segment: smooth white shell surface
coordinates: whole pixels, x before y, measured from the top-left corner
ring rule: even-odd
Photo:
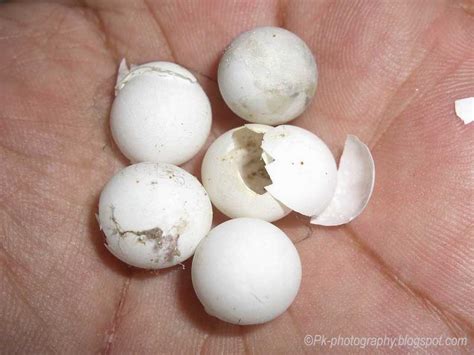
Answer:
[[[244,325],[262,323],[272,320],[280,315],[288,308],[295,298],[299,288],[301,279],[301,263],[297,250],[289,238],[278,228],[270,223],[260,220],[248,218],[238,218],[223,223],[213,229],[197,248],[192,265],[192,280],[194,288],[199,299],[204,306],[207,313],[227,322]]]
[[[359,215],[365,208],[371,196],[373,190],[375,179],[375,165],[371,154],[369,148],[356,137],[352,135],[348,135],[339,165],[337,184],[335,193],[329,205],[322,213],[311,218],[311,223],[326,226],[334,226],[348,223]]]
[[[236,131],[246,128],[258,133],[264,133],[273,128],[269,126],[254,124],[249,124],[244,126],[228,131],[216,139],[209,148],[203,160],[201,172],[203,184],[207,191],[214,205],[223,213],[229,217],[233,218],[240,217],[250,217],[262,219],[268,221],[274,221],[280,219],[292,211],[272,197],[270,193],[259,194],[250,189],[243,180],[238,168],[239,162],[245,152],[243,149],[236,149],[236,142],[232,136]]]
[[[309,131],[296,126],[286,125],[281,125],[267,132],[263,137],[262,147],[266,155],[265,159],[270,161],[266,165],[266,169],[272,181],[271,185],[264,187],[275,198],[291,209],[307,216],[312,216],[320,213],[327,207],[333,196],[337,181],[337,166],[331,151],[321,139]]]
[[[104,188],[100,196],[98,220],[106,238],[106,245],[110,252],[126,263],[140,268],[157,269],[172,266],[182,262],[191,256],[198,244],[210,229],[212,221],[212,209],[210,201],[205,190],[196,178],[182,169],[173,165],[164,163],[139,163],[125,168],[112,177]]]
[[[186,69],[176,64],[167,62],[155,62],[136,66],[129,70],[123,60],[119,69],[116,90],[116,97],[113,103],[111,113],[111,128],[114,139],[122,153],[133,162],[145,161],[181,164],[192,158],[205,143],[211,127],[211,109],[209,100],[194,76]]]
[[[455,103],[455,109],[456,115],[465,123],[463,124],[468,124],[474,121],[474,97],[463,98],[465,99],[456,100]]]
[[[317,66],[311,51],[303,40],[293,33],[282,28],[274,27],[260,27],[241,34],[230,45],[225,52],[220,62],[218,70],[218,82],[220,91],[225,101],[234,113],[248,121],[262,124],[275,125],[287,122],[301,114],[307,106],[314,95],[317,83]]]

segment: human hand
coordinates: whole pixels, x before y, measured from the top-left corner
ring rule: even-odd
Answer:
[[[73,1],[24,1],[0,5],[0,253],[1,264],[0,341],[2,352],[56,352],[67,353],[100,352],[146,353],[169,352],[295,352],[330,350],[318,344],[308,347],[303,341],[305,334],[371,336],[468,337],[468,346],[454,349],[470,351],[474,334],[473,127],[464,125],[454,114],[454,99],[473,95],[474,51],[474,3],[433,1],[259,1]],[[264,325],[243,327],[227,324],[207,315],[192,290],[189,260],[184,271],[180,266],[153,273],[129,268],[106,251],[94,215],[100,190],[113,173],[128,163],[113,145],[109,131],[109,113],[118,64],[123,56],[132,64],[158,60],[174,61],[194,72],[212,102],[213,128],[209,143],[224,131],[243,124],[224,104],[216,83],[216,66],[225,46],[240,32],[261,25],[283,26],[304,38],[316,57],[320,74],[315,100],[295,123],[317,134],[339,155],[347,133],[356,134],[372,148],[377,170],[376,188],[367,209],[355,222],[336,228],[312,227],[305,218],[292,214],[277,223],[297,245],[303,264],[302,286],[294,304],[279,318]],[[202,153],[183,167],[198,176]]]

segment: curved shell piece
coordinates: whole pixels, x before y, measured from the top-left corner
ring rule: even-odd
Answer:
[[[455,109],[456,115],[465,123],[463,124],[468,124],[474,121],[474,97],[470,97],[461,99],[455,101]]]
[[[263,136],[262,148],[264,152],[263,158],[266,163],[265,168],[273,184],[264,187],[273,197],[291,209],[304,215],[311,216],[321,213],[328,205],[332,198],[336,187],[337,179],[337,167],[332,153],[323,141],[311,132],[302,128],[290,125],[280,125],[269,131]]]
[[[339,169],[337,174],[338,180],[335,193],[329,205],[322,213],[311,218],[311,223],[314,224],[328,226],[335,226],[344,224],[349,222],[358,216],[365,208],[371,196],[373,190],[375,179],[375,165],[369,148],[354,135],[348,135],[345,144],[344,150],[340,160]]]

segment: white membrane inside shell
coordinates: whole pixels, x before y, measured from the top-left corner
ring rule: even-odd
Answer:
[[[465,123],[463,124],[468,124],[474,121],[474,97],[463,98],[465,99],[456,100],[455,103],[455,109],[456,115]]]
[[[320,213],[327,207],[333,196],[336,187],[337,177],[337,166],[331,151],[321,139],[309,131],[295,126],[287,125],[280,125],[266,132],[263,137],[262,148],[264,152],[262,156],[266,163],[265,168],[273,183],[264,188],[276,199],[293,210],[307,216],[312,216]]]
[[[352,135],[348,135],[345,144],[344,150],[340,160],[337,176],[337,186],[334,196],[329,205],[322,213],[311,218],[311,223],[319,225],[330,226],[334,226],[344,224],[349,222],[359,215],[365,208],[371,196],[373,190],[375,178],[375,165],[371,154],[369,148],[356,137]]]

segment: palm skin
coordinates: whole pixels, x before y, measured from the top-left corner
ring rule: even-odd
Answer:
[[[247,352],[268,353],[330,351],[327,347],[304,345],[304,334],[335,336],[467,336],[469,345],[447,350],[469,353],[474,335],[474,238],[473,233],[474,129],[454,117],[453,103],[456,98],[474,96],[474,2],[465,1],[333,1],[319,0],[299,2],[207,1],[66,1],[48,2],[34,1],[0,5],[0,290],[0,345],[4,352],[116,352],[131,353]],[[294,240],[302,258],[303,278],[300,294],[287,312],[276,320],[260,326],[240,327],[221,322],[205,314],[192,289],[189,264],[153,273],[129,268],[112,257],[105,248],[94,215],[100,190],[111,175],[127,163],[109,138],[108,119],[117,67],[122,56],[135,64],[157,59],[174,61],[194,71],[211,100],[214,120],[210,142],[222,132],[243,123],[223,104],[216,82],[216,66],[224,48],[239,32],[261,25],[280,25],[300,35],[315,53],[320,71],[318,91],[309,109],[293,123],[313,131],[328,143],[336,156],[340,154],[346,134],[355,134],[371,146],[378,171],[373,198],[364,213],[349,225],[333,228],[310,226],[307,220],[293,214],[277,223]],[[202,154],[183,166],[198,176]],[[364,351],[357,348],[338,348],[331,351]],[[446,348],[430,348],[431,352],[446,352]],[[216,223],[224,219],[217,213]]]

